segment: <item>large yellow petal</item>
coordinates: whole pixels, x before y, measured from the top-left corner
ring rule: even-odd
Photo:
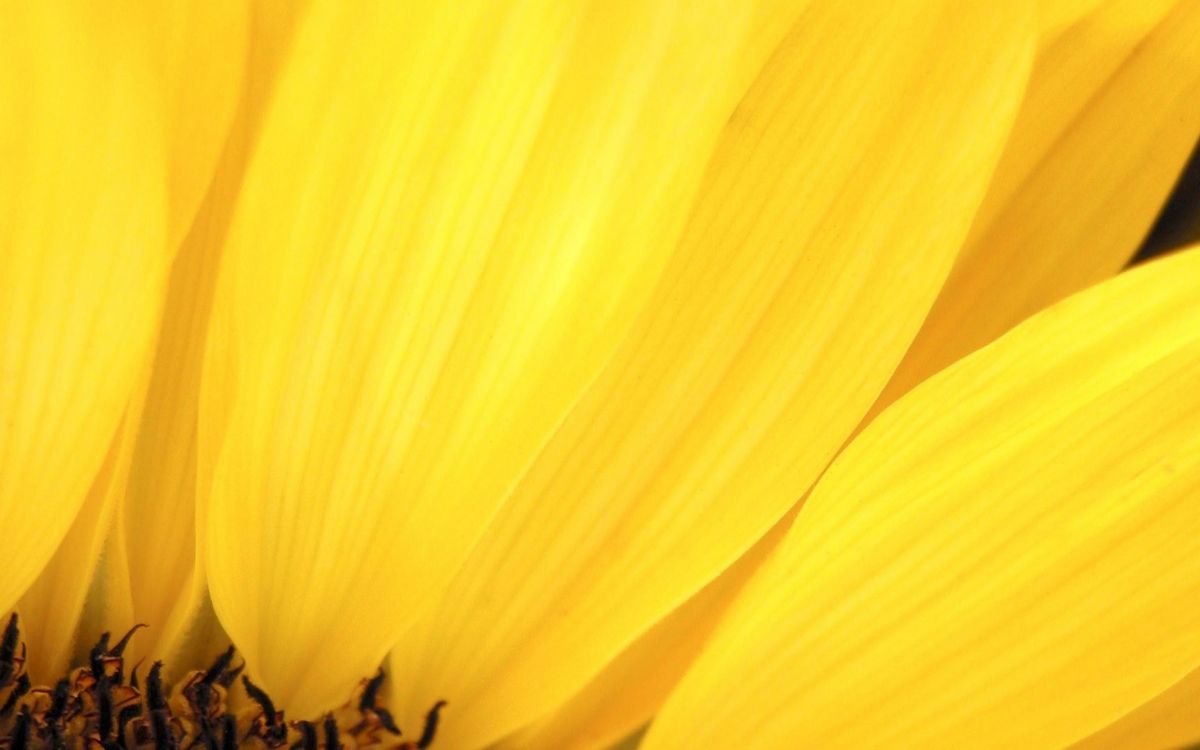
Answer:
[[[1088,13],[1094,10],[1103,0],[1039,0],[1035,5],[1040,37],[1044,42],[1053,39],[1065,28],[1075,23]]]
[[[479,744],[537,718],[574,693],[634,639],[735,561],[799,499],[876,396],[923,317],[971,219],[1019,97],[1031,35],[1018,5],[911,2],[855,5],[825,0],[808,5],[741,105],[718,149],[686,231],[649,305],[599,378],[530,467],[446,594],[426,637],[405,636],[395,648],[393,661],[399,712],[409,724],[438,697],[451,701],[443,731],[451,746]]]
[[[1191,252],[1131,272],[1055,307],[922,385],[882,414],[840,455],[812,493],[780,547],[750,584],[650,729],[647,748],[695,747],[723,740],[748,748],[835,747],[1052,748],[1082,738],[1158,694],[1200,664],[1200,509],[1194,501],[1200,486],[1200,390],[1200,252]]]
[[[730,596],[719,598],[709,593],[734,575],[731,569],[664,621],[642,636],[556,714],[510,740],[516,747],[525,743],[536,746],[601,746],[626,734],[650,716],[665,697],[659,691],[670,687],[677,676],[671,666],[686,666],[692,648],[698,641],[694,634],[708,632],[722,614]],[[1066,49],[1100,56],[1112,63],[1128,51],[1129,41],[1150,24],[1146,17],[1119,18],[1120,6],[1110,3],[1096,11],[1100,0],[1064,0],[1037,3],[1040,38],[1045,48],[1033,75],[1040,78],[1061,72],[1058,59]],[[1007,153],[1001,169],[1013,173],[1027,168],[1031,150]],[[1045,112],[1026,110],[1020,121],[1022,129],[1045,128]],[[1140,10],[1152,20],[1166,14],[1170,4],[1142,5]],[[1080,32],[1092,26],[1113,23],[1114,29],[1103,29],[1093,40]],[[1075,251],[1078,256],[1090,243],[1055,246],[1050,250]],[[1101,197],[1087,192],[1084,199],[1074,204],[1080,211]],[[1063,31],[1085,18],[1089,13],[1095,15],[1064,40]],[[1179,154],[1179,139],[1168,145],[1172,155],[1165,167]],[[1134,121],[1134,126],[1148,127],[1161,124],[1146,118],[1146,123]],[[1008,269],[1007,278],[1021,277],[1017,269]],[[942,289],[947,297],[957,293],[953,286]],[[1142,210],[1138,222],[1145,222],[1150,214]],[[1106,36],[1118,34],[1117,42]],[[723,590],[733,592],[734,583]],[[1170,123],[1184,132],[1180,123]],[[1187,222],[1177,219],[1175,223],[1181,226]],[[1042,104],[1052,103],[1043,96]],[[1176,234],[1184,233],[1173,225]]]
[[[343,699],[355,681],[374,670],[401,629],[453,572],[509,487],[615,347],[670,255],[709,151],[754,69],[741,50],[764,33],[766,12],[734,0],[708,0],[683,7],[667,0],[537,0],[437,3],[379,0],[365,3],[317,2],[299,29],[243,189],[218,286],[204,378],[200,452],[213,455],[209,572],[216,612],[267,687],[299,717]]]
[[[222,229],[245,158],[237,140],[229,142],[231,116],[241,97],[242,70],[246,62],[246,6],[230,2],[200,3],[173,1],[143,5],[152,46],[154,67],[168,113],[169,245],[192,223],[200,196],[212,179],[218,151],[226,145],[225,189],[216,186],[210,194],[208,210],[194,227],[173,265],[154,365],[146,361],[142,387],[138,388],[105,465],[52,561],[20,603],[24,631],[31,646],[31,671],[47,680],[64,671],[75,635],[90,643],[102,630],[127,630],[135,621],[152,624],[127,653],[136,660],[154,651],[154,644],[172,645],[186,623],[170,606],[177,600],[194,601],[202,589],[181,568],[180,560],[194,556],[192,515],[194,475],[189,457],[195,452],[195,433],[196,365],[200,360],[208,291]],[[109,547],[103,572],[108,580],[93,582],[92,575],[106,539]],[[91,615],[81,624],[88,593],[102,600],[89,603]],[[109,535],[114,510],[120,520]],[[126,482],[133,476],[127,502]],[[130,596],[131,574],[136,596]]]
[[[5,529],[7,562],[0,577],[0,610],[11,608],[54,552],[100,472],[145,361],[148,344],[156,324],[170,252],[165,241],[167,206],[167,163],[162,105],[154,78],[146,20],[136,2],[96,4],[73,0],[62,3],[0,3],[0,164],[0,374],[0,528]]]
[[[1200,740],[1200,717],[1195,709],[1200,703],[1200,668],[1197,668],[1166,690],[1088,738],[1072,745],[1069,750],[1163,750],[1167,748],[1194,748]]]
[[[245,83],[225,149],[206,199],[183,242],[174,265],[148,393],[133,455],[130,481],[109,548],[110,598],[109,629],[124,630],[139,622],[149,625],[127,652],[133,661],[154,657],[187,670],[173,657],[190,633],[205,593],[203,529],[203,506],[197,504],[197,430],[201,372],[216,273],[236,199],[278,67],[286,56],[290,35],[304,3],[281,5],[260,0],[250,7],[250,42],[242,58]]]
[[[174,246],[184,237],[210,185],[237,109],[246,59],[250,19],[247,0],[153,0],[142,3],[150,20],[156,63],[155,69],[165,90],[169,163],[169,242]]]
[[[650,628],[613,660],[582,689],[549,716],[507,738],[495,747],[525,750],[578,750],[607,748],[644,726],[658,710],[696,656],[737,594],[778,543],[790,524],[794,511],[786,516],[735,563],[674,611]]]
[[[95,568],[107,535],[114,505],[114,495],[123,484],[121,465],[128,465],[127,456],[130,442],[128,426],[124,421],[113,438],[109,451],[68,531],[51,559],[28,590],[22,596],[18,605],[22,636],[29,649],[27,670],[37,684],[50,684],[68,670],[72,656],[72,648]]]
[[[110,629],[122,631],[138,622],[150,625],[133,643],[130,655],[135,661],[149,655],[161,658],[170,655],[187,625],[203,591],[202,567],[197,566],[195,472],[196,430],[199,378],[207,316],[220,246],[205,242],[211,209],[205,207],[180,251],[171,277],[168,300],[157,344],[154,368],[131,460],[131,474],[109,546],[109,573],[117,577],[111,589]]]
[[[966,245],[918,337],[875,408],[876,413],[926,377],[990,341],[1031,314],[1077,290],[1115,274],[1128,262],[1149,230],[1200,134],[1200,4],[1191,0],[1105,0],[1040,46],[1028,93],[1010,140]]]

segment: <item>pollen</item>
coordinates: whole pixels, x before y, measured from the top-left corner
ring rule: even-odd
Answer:
[[[421,734],[413,740],[404,736],[390,712],[379,704],[384,672],[362,681],[350,701],[316,721],[288,720],[266,691],[247,678],[232,646],[220,655],[205,669],[192,671],[170,686],[163,682],[163,662],[154,662],[142,676],[137,664],[127,674],[124,652],[141,625],[136,626],[113,644],[106,632],[91,649],[87,661],[51,686],[34,686],[25,670],[26,646],[21,640],[17,614],[12,614],[0,638],[0,749],[15,750],[226,750],[287,748],[291,750],[356,750],[361,747],[388,750],[422,750],[433,745],[444,701],[440,701],[427,712]]]

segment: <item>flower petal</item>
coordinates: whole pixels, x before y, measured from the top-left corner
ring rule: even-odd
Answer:
[[[174,264],[152,373],[147,362],[142,377],[149,380],[136,390],[124,423],[79,515],[50,563],[20,602],[24,635],[31,646],[31,671],[49,680],[65,670],[76,634],[88,644],[103,630],[125,631],[137,621],[150,624],[126,652],[132,660],[165,655],[190,624],[189,615],[203,589],[203,579],[192,576],[194,525],[180,521],[194,515],[194,473],[196,377],[213,266],[245,158],[241,134],[227,147],[219,185],[212,189],[205,213],[196,221]],[[174,234],[191,225],[200,191],[208,189],[218,149],[226,145],[232,108],[244,100],[237,127],[247,128],[246,101],[240,96],[245,54],[246,9],[242,3],[195,3],[174,0],[144,5],[154,44],[154,69],[164,87],[169,110],[170,218]],[[265,35],[263,22],[284,25],[259,9],[255,19],[256,47],[275,46],[275,35]],[[101,581],[91,580],[103,543],[109,544]],[[248,82],[263,76],[264,58],[258,54]],[[89,616],[84,619],[84,600],[88,596],[102,600],[89,602]],[[114,510],[119,521],[109,532]]]
[[[1131,272],[1055,307],[928,381],[879,416],[839,457],[815,488],[783,543],[750,584],[651,728],[646,747],[691,747],[734,736],[742,747],[1058,747],[1092,733],[1170,686],[1200,663],[1200,600],[1193,596],[1200,577],[1200,432],[1195,429],[1200,408],[1200,252],[1193,251]]]
[[[157,98],[141,2],[90,4],[72,1],[61,3],[0,3],[0,24],[5,41],[0,48],[0,263],[0,455],[0,527],[6,530],[4,570],[0,577],[0,610],[10,609],[54,553],[101,470],[146,359],[147,347],[156,322],[171,253],[165,241],[167,204],[165,135],[161,132],[162,104]]]
[[[1065,28],[1077,22],[1088,13],[1093,11],[1103,0],[1039,0],[1035,7],[1039,29],[1039,35],[1043,40],[1054,37]]]
[[[451,576],[507,490],[620,340],[670,254],[711,148],[753,68],[740,50],[763,31],[753,4],[711,0],[682,6],[668,0],[477,0],[456,4],[379,1],[316,3],[299,30],[245,182],[218,286],[203,385],[201,462],[213,457],[209,575],[217,614],[266,686],[299,717],[343,700],[356,679],[372,672],[427,599]]]
[[[628,644],[734,562],[800,498],[874,399],[918,326],[967,228],[1019,98],[1031,38],[1025,17],[1014,4],[879,3],[871,14],[836,0],[821,0],[807,6],[737,112],[714,159],[688,228],[648,307],[606,368],[530,467],[446,594],[427,637],[404,636],[395,648],[393,661],[399,714],[410,723],[437,698],[452,702],[443,733],[450,746],[474,746],[544,715],[579,689]]]
[[[131,476],[109,547],[110,596],[109,629],[124,630],[139,622],[149,624],[127,651],[131,662],[154,658],[164,659],[169,667],[180,662],[176,653],[193,630],[206,593],[202,536],[205,525],[203,507],[197,505],[197,432],[201,371],[217,269],[236,198],[261,122],[264,106],[303,3],[280,6],[261,1],[252,5],[249,46],[244,55],[244,87],[228,140],[205,201],[183,242],[171,274],[169,290],[157,343],[154,368],[132,458]]]
[[[917,339],[874,409],[876,413],[926,377],[997,337],[1024,318],[1078,290],[1116,274],[1132,257],[1156,218],[1200,133],[1200,6],[1191,0],[1106,0],[1040,48],[1029,90],[1006,150],[967,243]]]
[[[121,631],[139,622],[150,625],[131,645],[130,658],[135,662],[152,655],[157,658],[169,656],[184,632],[204,590],[202,568],[198,566],[195,454],[199,376],[219,245],[205,242],[211,210],[202,208],[195,230],[184,242],[172,272],[168,298],[158,339],[153,371],[131,459],[131,474],[109,546],[109,572],[118,578],[111,589],[114,600],[111,628]]]
[[[607,748],[644,726],[657,711],[690,665],[737,594],[782,538],[794,516],[794,512],[787,515],[734,564],[628,646],[582,689],[549,716],[501,742],[493,749],[508,748],[527,750],[582,750],[586,748]]]
[[[155,0],[144,4],[152,26],[158,74],[165,89],[168,108],[169,202],[169,242],[174,247],[184,237],[209,187],[237,108],[246,58],[250,21],[249,4],[244,0]]]
[[[1161,750],[1165,748],[1194,748],[1200,738],[1200,718],[1195,709],[1200,703],[1200,667],[1163,692],[1083,741],[1071,745],[1070,750]]]
[[[49,684],[68,671],[72,655],[72,648],[90,586],[108,531],[115,501],[125,477],[120,467],[128,465],[127,457],[130,446],[129,431],[124,422],[114,436],[109,451],[68,531],[51,559],[21,598],[17,608],[21,618],[21,635],[30,650],[26,667],[36,684]]]
[[[667,665],[686,667],[695,639],[684,634],[708,631],[722,614],[732,595],[719,599],[705,594],[735,572],[729,570],[669,616],[668,621],[658,624],[627,649],[568,704],[537,726],[521,732],[514,740],[516,746],[540,743],[546,747],[568,746],[571,741],[597,746],[622,736],[650,717],[666,696],[645,697],[649,692],[671,686],[678,676]],[[1099,0],[1062,0],[1058,2],[1040,2],[1037,7],[1042,41],[1062,45],[1060,36],[1065,28],[1078,23],[1099,5]],[[1041,78],[1057,68],[1052,62],[1055,53],[1043,52],[1040,65],[1035,66],[1034,76]],[[1040,118],[1027,111],[1020,121],[1021,127],[1029,128],[1041,125]],[[1014,169],[1019,157],[1009,152],[1002,160],[1001,170]],[[941,295],[952,296],[958,293],[952,284],[943,288]],[[881,410],[895,395],[889,394],[888,398],[876,404],[876,411]],[[639,653],[648,656],[640,665],[633,663]],[[893,387],[910,385],[903,376]],[[1104,12],[1112,15],[1114,8],[1105,7]],[[699,599],[712,602],[707,605],[700,605]],[[643,671],[635,676],[632,671],[639,668]],[[1167,8],[1158,8],[1156,12],[1165,13]],[[585,718],[584,711],[595,711]]]

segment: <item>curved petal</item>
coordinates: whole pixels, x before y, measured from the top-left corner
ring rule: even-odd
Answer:
[[[1200,390],[1200,252],[1195,251],[1133,271],[1049,310],[915,389],[872,423],[833,464],[805,504],[783,543],[752,581],[650,729],[646,747],[695,747],[733,736],[741,747],[1060,747],[1095,731],[1159,693],[1200,664],[1200,601],[1194,595],[1200,576],[1200,435]]]
[[[985,201],[993,211],[1014,197],[1010,194],[1020,175],[1028,175],[1040,162],[1079,157],[1080,123],[1071,123],[1071,115],[1081,120],[1112,114],[1086,110],[1095,86],[1117,86],[1106,67],[1130,63],[1122,60],[1138,44],[1159,45],[1159,69],[1146,65],[1139,80],[1151,81],[1171,66],[1169,45],[1180,41],[1180,36],[1153,35],[1156,23],[1178,23],[1178,18],[1164,21],[1173,3],[1102,3],[1098,0],[1066,0],[1037,3],[1042,48],[1032,74],[1035,96],[1026,104],[1017,123],[1018,133],[1001,160],[997,185]],[[592,697],[596,723],[622,719],[621,727],[631,729],[653,712],[644,705],[634,705],[646,689],[670,684],[663,676],[663,658],[649,643],[674,642],[682,648],[693,639],[668,635],[666,623],[655,626],[592,682],[603,681],[613,694],[601,694],[601,684],[592,684],[543,727],[520,734],[517,743],[552,737],[550,744],[566,743],[570,727],[583,720],[584,700]],[[1127,167],[1107,175],[1110,185],[1126,185],[1129,168],[1151,183],[1151,193],[1161,189],[1181,155],[1190,119],[1166,121],[1170,140],[1154,144],[1165,156],[1146,160],[1160,169],[1150,173],[1142,162],[1120,165],[1107,158],[1113,148],[1095,149],[1096,161],[1104,167]],[[1043,211],[1039,227],[1061,222],[1064,214],[1080,216],[1108,197],[1093,179],[1079,194],[1059,195],[1044,181],[1033,180],[1023,186],[1025,201]],[[922,348],[909,357],[874,408],[875,414],[918,381],[948,363],[961,346],[952,340],[946,352],[939,349],[945,337],[925,335]],[[1005,328],[1019,319],[1009,310],[989,307],[973,284],[969,259],[940,291],[943,306],[956,299],[975,301],[967,327],[977,319],[986,327]],[[1093,238],[1080,231],[1085,241],[1071,243],[1039,242],[1035,252],[1025,253],[1015,260],[1094,262]],[[703,610],[689,602],[690,615],[672,614],[687,631],[710,628],[724,609],[715,605]],[[1130,116],[1118,124],[1145,136],[1163,127],[1158,111],[1129,108]],[[1004,279],[993,279],[1001,296],[1031,280],[1015,265],[1004,265]],[[1143,83],[1140,90],[1187,110],[1195,101],[1191,98],[1175,99],[1176,90]],[[1153,214],[1154,203],[1141,203],[1135,220],[1123,222],[1124,235],[1131,239]],[[1074,70],[1091,70],[1091,86],[1078,87],[1078,78],[1046,90],[1064,71],[1064,61]],[[977,237],[971,251],[995,261],[1004,244]],[[1046,294],[1038,289],[1027,302],[1031,309],[1056,300],[1065,292],[1055,287]],[[1133,248],[1116,243],[1106,273],[1114,272]],[[1110,123],[1110,137],[1115,144],[1136,149],[1142,141],[1131,140]],[[647,654],[640,677],[629,675],[634,652]],[[1078,113],[1064,101],[1064,92],[1076,98],[1073,103],[1086,108]],[[583,736],[592,740],[600,730],[591,723]],[[1035,219],[1024,213],[1014,221],[1029,223]],[[656,708],[661,699],[647,702]]]
[[[1200,6],[1190,0],[1105,0],[1040,47],[1029,91],[998,169],[965,247],[920,333],[873,411],[877,413],[921,380],[998,336],[1024,318],[1082,288],[1116,274],[1129,261],[1150,229],[1200,134]]]
[[[409,723],[439,697],[452,702],[442,729],[450,746],[470,746],[502,736],[563,702],[638,636],[735,561],[801,497],[877,394],[923,317],[971,219],[1019,98],[1031,39],[1025,17],[1015,5],[926,2],[879,3],[872,14],[833,0],[809,4],[738,109],[720,144],[683,238],[648,306],[603,372],[537,457],[447,592],[427,637],[404,636],[393,651],[397,708]]]
[[[142,4],[150,18],[157,72],[166,91],[169,171],[168,241],[174,247],[184,238],[210,185],[238,106],[246,58],[250,21],[249,4],[244,0],[155,0]]]
[[[154,367],[132,457],[129,482],[109,547],[109,595],[113,602],[106,628],[120,632],[139,622],[150,625],[127,650],[131,662],[149,658],[164,658],[169,668],[181,661],[173,657],[192,631],[205,594],[203,529],[205,514],[197,502],[197,432],[201,371],[217,270],[236,199],[278,68],[286,56],[290,35],[305,4],[297,2],[279,5],[261,0],[250,6],[250,41],[243,58],[245,84],[227,141],[206,199],[183,242],[173,268],[156,351]]]
[[[234,107],[242,100],[242,68],[246,66],[246,6],[239,2],[196,3],[172,0],[142,5],[153,42],[154,66],[168,108],[169,246],[175,246],[182,229],[193,228],[174,261],[153,368],[146,362],[142,386],[138,388],[101,474],[96,477],[87,500],[52,561],[20,603],[24,633],[31,646],[31,671],[48,679],[65,670],[77,629],[87,626],[78,636],[89,642],[102,630],[125,631],[136,621],[151,624],[127,652],[134,660],[169,649],[189,621],[170,606],[179,599],[191,604],[204,588],[191,576],[193,525],[180,521],[193,515],[194,453],[195,408],[198,353],[188,357],[189,350],[201,348],[211,270],[245,157],[241,134],[229,141],[230,129],[245,129],[247,117],[240,113],[236,127],[229,126]],[[213,178],[217,152],[226,146],[225,164],[204,212],[193,226],[198,200]],[[256,48],[274,44],[274,35],[264,33],[264,20],[278,22],[260,11],[255,18]],[[91,580],[104,542],[109,544],[103,582]],[[104,601],[90,603],[91,616],[81,623],[89,590]],[[251,82],[262,77],[262,59],[249,72]],[[115,511],[120,522],[110,528]]]
[[[1093,11],[1103,0],[1040,0],[1036,4],[1036,14],[1039,27],[1039,35],[1042,40],[1048,40],[1058,35],[1065,28],[1071,26],[1087,14]]]
[[[299,30],[245,182],[222,268],[206,357],[200,450],[213,458],[208,568],[214,605],[223,623],[267,687],[299,717],[343,700],[357,678],[372,672],[424,602],[450,577],[508,488],[613,350],[667,260],[715,138],[754,68],[739,54],[763,26],[752,4],[709,0],[684,7],[668,0],[481,0],[454,4],[377,0],[363,3],[317,2]]]
[[[1165,748],[1193,748],[1200,739],[1200,718],[1195,709],[1200,703],[1200,667],[1161,693],[1088,738],[1070,746],[1070,750],[1161,750]]]
[[[5,3],[0,6],[0,24],[5,42],[0,48],[0,243],[0,453],[0,527],[6,530],[6,563],[0,578],[0,610],[10,609],[51,557],[99,474],[146,360],[147,347],[157,320],[170,253],[165,240],[167,159],[145,22],[138,3],[69,3]]]
[[[26,668],[36,684],[50,684],[69,670],[73,645],[94,572],[110,527],[115,495],[123,480],[120,466],[126,465],[130,431],[124,421],[113,438],[109,451],[68,531],[51,559],[19,601],[17,608],[21,618],[21,634],[30,651]]]
[[[524,750],[578,750],[608,748],[648,723],[690,665],[737,594],[782,538],[794,516],[794,511],[788,514],[734,564],[628,646],[582,689],[549,716],[507,738],[492,749],[508,748]]]
[[[198,559],[195,457],[200,365],[219,245],[198,241],[195,230],[184,242],[170,278],[169,295],[158,339],[153,373],[131,458],[130,477],[109,545],[109,573],[115,577],[109,592],[113,599],[108,627],[120,633],[138,622],[150,626],[131,643],[129,654],[133,662],[152,655],[158,658],[169,656],[184,632],[204,590]],[[207,235],[202,226],[208,225],[211,209],[203,208],[194,229]]]

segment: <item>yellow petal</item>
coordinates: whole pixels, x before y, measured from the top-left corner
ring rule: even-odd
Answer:
[[[405,624],[450,576],[512,483],[612,351],[642,305],[673,247],[713,143],[752,70],[738,51],[763,28],[753,6],[731,0],[710,0],[685,7],[667,0],[536,0],[445,3],[379,1],[316,3],[299,29],[244,186],[221,272],[206,363],[200,451],[213,459],[209,571],[215,609],[256,673],[293,715],[303,716],[342,699],[356,680],[373,671]]]
[[[696,656],[737,594],[778,543],[790,524],[794,512],[787,515],[735,563],[686,602],[643,634],[614,659],[581,690],[549,716],[498,744],[496,750],[507,748],[526,750],[583,750],[587,748],[607,748],[644,726],[657,711]]]
[[[1035,6],[1037,19],[1039,27],[1039,38],[1045,42],[1054,38],[1065,28],[1077,22],[1088,13],[1094,10],[1104,0],[1038,0]]]
[[[879,411],[926,377],[988,342],[1033,313],[1075,291],[1113,275],[1129,261],[1153,223],[1200,133],[1200,5],[1192,0],[1106,0],[1039,48],[1029,91],[996,174],[967,243],[917,339],[874,410]]]
[[[162,106],[156,98],[144,19],[131,3],[5,3],[0,6],[0,146],[0,349],[0,456],[0,528],[6,529],[6,563],[0,578],[0,610],[11,608],[53,554],[100,472],[142,367],[159,308],[170,253],[164,240],[167,199]]]
[[[250,14],[245,0],[154,0],[143,4],[150,19],[157,63],[155,69],[165,90],[168,118],[169,186],[170,190],[168,235],[170,244],[175,246],[186,233],[209,187],[220,155],[225,145],[238,103],[247,51]]]
[[[131,459],[130,477],[109,546],[110,597],[109,628],[120,632],[139,622],[150,626],[131,643],[130,660],[171,657],[185,634],[204,594],[203,558],[197,524],[202,520],[196,501],[196,458],[199,385],[207,325],[222,236],[229,217],[228,203],[222,200],[230,191],[217,184],[182,246],[173,268],[144,409]],[[223,166],[218,178],[223,184],[241,172],[235,165]]]
[[[21,598],[17,608],[21,618],[21,635],[30,650],[26,667],[36,684],[51,684],[68,670],[72,654],[72,648],[85,602],[109,527],[117,489],[123,485],[120,468],[124,452],[128,451],[129,429],[123,424],[114,437],[110,449],[66,535],[51,559]]]
[[[304,4],[292,2],[285,7],[259,1],[252,8],[249,48],[242,57],[246,85],[208,195],[184,241],[174,265],[156,351],[154,369],[132,459],[131,477],[109,548],[110,629],[122,631],[137,623],[149,624],[127,651],[132,662],[150,658],[165,658],[169,667],[180,663],[176,653],[191,632],[205,595],[203,528],[203,505],[197,506],[197,431],[201,370],[217,269],[236,198],[253,146],[276,71],[286,52],[292,28]]]
[[[878,418],[840,455],[812,493],[782,544],[751,583],[651,727],[647,748],[700,747],[722,739],[746,748],[837,747],[1050,748],[1079,740],[1148,700],[1200,665],[1200,601],[1194,595],[1200,576],[1200,433],[1194,428],[1200,415],[1200,252],[1192,252],[1133,271],[1049,310],[917,388]]]
[[[452,702],[443,731],[450,746],[473,746],[536,719],[579,689],[622,649],[737,559],[799,499],[876,396],[923,317],[977,206],[1019,96],[1030,39],[1025,16],[1017,5],[914,2],[872,4],[873,13],[831,0],[810,3],[739,108],[714,158],[684,236],[646,310],[612,360],[530,467],[447,592],[427,638],[402,637],[393,660],[399,712],[410,725],[434,699]]]
[[[1200,738],[1200,718],[1195,709],[1200,703],[1200,669],[1195,669],[1168,689],[1088,738],[1071,746],[1069,750],[1161,750],[1165,748],[1194,747]]]
[[[166,656],[191,627],[191,617],[203,592],[203,578],[194,575],[194,504],[195,403],[198,393],[197,372],[217,251],[244,163],[246,134],[241,133],[227,148],[219,184],[210,193],[207,209],[194,226],[173,267],[152,378],[148,362],[139,387],[103,468],[54,557],[19,603],[24,635],[31,648],[30,672],[48,681],[65,671],[76,638],[88,645],[102,630],[125,631],[137,621],[150,624],[126,652],[135,662],[148,655]],[[249,129],[248,102],[239,94],[245,55],[243,32],[245,9],[239,4],[166,2],[145,6],[157,56],[155,66],[171,109],[170,222],[189,224],[201,189],[208,188],[217,149],[226,143],[228,116],[242,98],[238,129]],[[276,29],[288,21],[260,11],[255,15],[256,49],[278,47]],[[248,74],[250,83],[263,79],[270,57],[259,54]],[[105,540],[109,545],[101,580],[91,580]],[[119,520],[109,533],[114,510]]]

